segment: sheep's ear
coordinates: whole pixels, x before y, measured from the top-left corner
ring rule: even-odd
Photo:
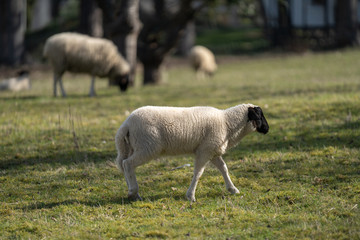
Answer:
[[[249,107],[248,110],[248,121],[253,121],[260,120],[261,118],[261,117],[253,107]]]
[[[249,107],[248,110],[248,121],[252,121],[254,125],[255,128],[258,129],[260,128],[262,123],[261,120],[261,116],[257,110],[258,109],[252,108],[254,107]]]

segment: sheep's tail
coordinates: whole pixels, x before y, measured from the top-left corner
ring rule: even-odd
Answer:
[[[132,150],[129,139],[130,134],[128,126],[124,125],[119,128],[119,129],[116,134],[115,139],[116,146],[118,153],[115,163],[118,169],[122,172],[124,172],[123,165],[123,161],[128,158],[131,154]]]

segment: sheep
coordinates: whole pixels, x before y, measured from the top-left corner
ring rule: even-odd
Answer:
[[[86,35],[75,33],[67,33],[56,34],[47,39],[44,47],[43,54],[49,60],[54,72],[54,96],[57,96],[57,81],[59,83],[63,97],[66,97],[61,78],[64,72],[67,71],[78,73],[88,73],[92,75],[90,91],[89,95],[94,96],[96,95],[94,87],[95,81],[95,76],[102,77],[109,77],[111,83],[113,81],[119,86],[121,91],[126,91],[129,82],[128,77],[130,67],[127,61],[119,54],[116,46],[111,41],[104,39],[91,37]]]
[[[6,79],[0,82],[0,91],[8,90],[16,92],[24,90],[29,90],[31,87],[31,82],[29,76],[29,72],[25,70],[22,70],[18,72],[18,76],[16,77]]]
[[[237,145],[240,140],[246,135],[253,131],[257,131],[264,134],[268,133],[269,127],[261,108],[252,104],[242,104],[223,110],[211,107],[165,107],[147,106],[139,108],[131,113],[118,130],[115,137],[115,142],[118,154],[115,162],[120,171],[124,173],[128,189],[128,198],[131,200],[142,200],[137,190],[139,189],[135,174],[135,168],[155,158],[165,155],[195,154],[194,173],[192,181],[186,195],[191,202],[195,201],[195,192],[198,181],[204,170],[206,162],[210,161],[216,166],[223,176],[227,190],[233,194],[239,193],[239,191],[232,182],[229,176],[227,167],[222,157],[226,150]]]
[[[190,63],[196,72],[197,78],[201,79],[205,78],[206,74],[208,76],[213,76],[214,73],[217,69],[217,65],[215,61],[215,57],[213,53],[207,48],[203,46],[194,46],[190,51],[189,57],[190,59]]]

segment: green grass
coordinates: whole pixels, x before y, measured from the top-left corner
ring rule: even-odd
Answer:
[[[236,30],[230,29],[209,29],[201,31],[198,35],[196,39],[196,44],[203,45],[209,48],[217,54],[235,54],[239,53],[243,54],[245,53],[249,54],[258,52],[270,48],[270,43],[264,38],[263,34],[262,29],[256,28],[245,28]]]
[[[64,77],[68,98],[52,98],[51,75],[47,72],[32,72],[33,89],[23,93],[0,93],[0,239],[94,239],[153,238],[174,239],[360,239],[360,233],[360,67],[360,50],[348,51],[271,58],[260,57],[241,59],[220,65],[218,73],[211,79],[199,81],[194,78],[195,74],[187,67],[169,69],[167,82],[159,86],[131,88],[126,94],[120,94],[116,88],[108,88],[105,80],[96,82],[98,98],[87,98],[90,81],[88,76],[68,74]],[[199,183],[196,194],[197,202],[190,204],[184,195],[191,181],[193,164],[192,156],[165,157],[151,162],[137,169],[140,193],[144,200],[140,202],[127,202],[127,190],[124,178],[112,164],[116,156],[114,138],[116,131],[129,112],[143,105],[159,105],[182,106],[207,105],[223,108],[246,102],[254,103],[262,107],[271,129],[267,135],[253,134],[244,138],[242,142],[224,156],[234,183],[240,190],[240,195],[230,195],[226,190],[220,173],[209,164]],[[190,162],[191,167],[171,171],[171,169]]]

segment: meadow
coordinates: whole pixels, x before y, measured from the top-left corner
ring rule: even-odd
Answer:
[[[90,76],[67,74],[63,78],[68,98],[52,97],[52,74],[47,71],[32,71],[32,90],[20,93],[1,92],[0,98],[0,239],[140,239],[149,238],[172,239],[360,239],[360,50],[349,49],[342,51],[296,55],[270,55],[227,59],[219,57],[220,66],[217,73],[212,79],[198,80],[187,65],[168,68],[164,84],[144,87],[138,84],[123,95],[115,88],[109,88],[106,80],[96,80],[97,98],[88,98]],[[191,204],[184,196],[192,178],[193,156],[175,156],[158,159],[138,168],[137,175],[143,201],[131,202],[127,200],[127,187],[123,176],[113,165],[116,154],[114,137],[118,128],[132,110],[145,105],[187,106],[208,105],[224,109],[241,103],[251,103],[261,106],[270,126],[268,135],[254,133],[244,138],[238,146],[228,151],[224,158],[228,165],[231,177],[241,194],[232,195],[227,192],[220,172],[209,164],[200,180],[196,194],[197,202]],[[189,163],[190,167],[174,169]]]

